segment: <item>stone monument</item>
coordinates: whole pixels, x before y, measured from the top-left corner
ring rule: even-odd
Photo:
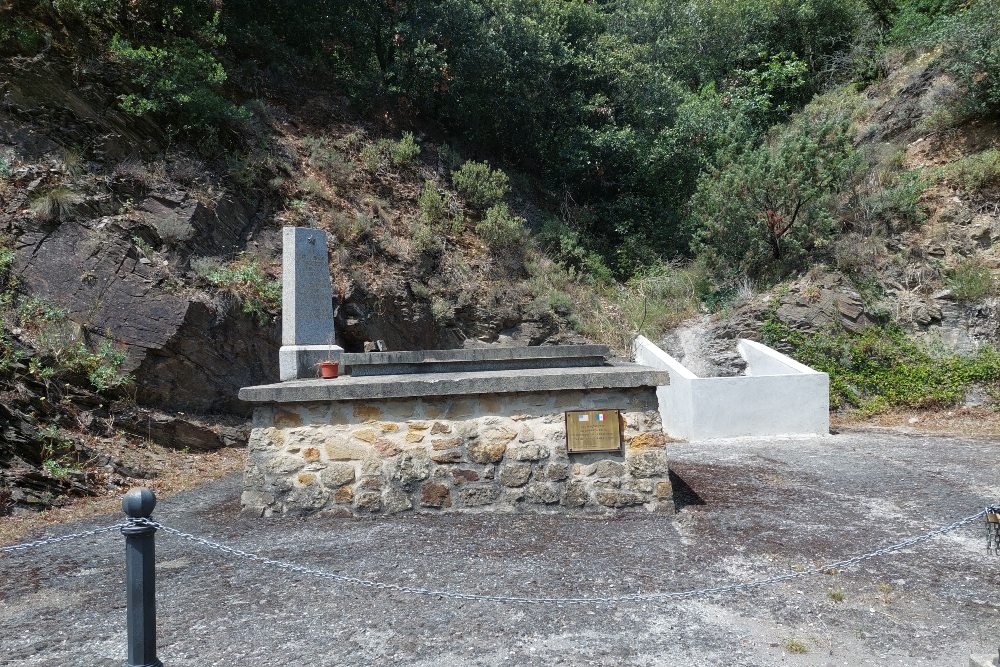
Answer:
[[[338,361],[343,351],[335,342],[332,287],[327,248],[327,232],[312,228],[284,227],[283,233],[282,300],[282,345],[279,351],[280,381],[316,378],[316,364],[325,360]]]

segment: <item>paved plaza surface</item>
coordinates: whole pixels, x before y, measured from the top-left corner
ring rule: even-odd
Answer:
[[[208,551],[170,535],[158,533],[159,657],[167,667],[226,665],[754,665],[967,665],[969,653],[993,653],[1000,642],[1000,557],[985,554],[985,530],[978,522],[931,542],[836,573],[808,576],[768,587],[680,602],[583,605],[497,604],[371,590],[276,569]],[[339,573],[420,587],[517,596],[605,596],[698,588],[783,574],[868,551],[938,527],[1000,501],[1000,469],[995,441],[855,430],[824,438],[669,445],[679,511],[675,517],[633,516],[608,520],[545,516],[459,515],[358,519],[278,517],[258,520],[239,515],[240,478],[231,477],[161,501],[155,516],[164,524],[261,554]],[[121,666],[124,662],[123,537],[112,533],[0,558],[0,665]],[[118,515],[49,528],[52,535],[118,522]]]

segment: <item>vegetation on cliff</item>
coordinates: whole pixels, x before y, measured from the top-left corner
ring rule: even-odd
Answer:
[[[255,3],[238,0],[10,0],[0,12],[0,71],[7,82],[0,120],[0,201],[6,216],[3,271],[12,280],[4,301],[3,370],[14,388],[22,377],[176,410],[229,411],[219,368],[233,385],[266,375],[279,295],[276,228],[288,224],[324,227],[334,239],[338,334],[349,349],[381,337],[392,347],[450,347],[467,341],[559,342],[580,334],[625,348],[636,331],[655,336],[697,313],[766,312],[791,289],[806,308],[820,291],[809,276],[841,275],[865,316],[908,353],[889,358],[885,369],[938,359],[912,337],[966,317],[976,332],[963,355],[1000,337],[967,308],[993,314],[999,233],[1000,5],[990,0],[337,0]],[[988,350],[966,364],[957,360],[941,391],[865,391],[844,403],[865,406],[954,401],[968,384],[995,384]],[[855,350],[875,348],[836,327],[817,332],[779,318],[783,343],[850,377]],[[57,353],[42,339],[59,334]]]

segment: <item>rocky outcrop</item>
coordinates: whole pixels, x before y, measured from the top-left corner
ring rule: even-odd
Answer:
[[[275,351],[280,343],[277,323],[262,324],[234,304],[184,287],[167,259],[152,261],[141,252],[120,220],[107,219],[98,221],[66,221],[54,227],[40,226],[25,231],[17,240],[16,273],[23,289],[65,309],[69,318],[79,324],[85,335],[95,341],[107,339],[124,346],[129,356],[123,371],[134,373],[139,401],[171,409],[210,412],[246,412],[235,396],[241,386],[269,381],[277,376]]]

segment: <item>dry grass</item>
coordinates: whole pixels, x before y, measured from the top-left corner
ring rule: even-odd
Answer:
[[[978,438],[1000,438],[1000,412],[990,407],[962,407],[947,409],[928,409],[900,410],[889,413],[870,416],[862,416],[855,413],[831,414],[831,423],[832,427],[861,428],[879,428],[903,430],[916,433],[928,433],[947,434]]]
[[[120,506],[122,496],[129,487],[145,486],[154,490],[161,499],[242,470],[245,463],[245,448],[227,448],[207,453],[189,454],[148,443],[133,443],[128,446],[127,458],[144,469],[156,470],[156,476],[150,479],[128,478],[120,489],[115,489],[102,496],[76,499],[61,507],[41,512],[27,512],[0,518],[0,546],[30,539],[30,535],[51,526],[111,513],[108,523],[119,521],[122,517]]]

